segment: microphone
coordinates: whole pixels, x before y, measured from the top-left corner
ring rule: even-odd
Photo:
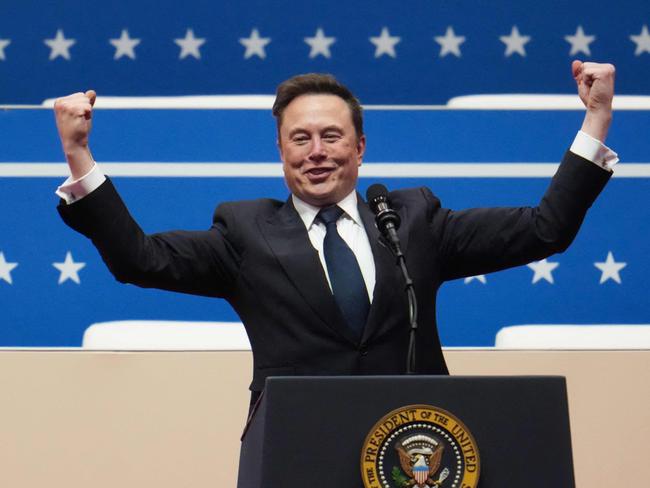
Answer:
[[[375,215],[376,224],[381,233],[388,241],[396,252],[400,247],[399,239],[397,235],[397,231],[401,222],[400,218],[396,211],[392,209],[388,195],[388,190],[383,184],[373,184],[367,189],[366,198],[372,211]]]

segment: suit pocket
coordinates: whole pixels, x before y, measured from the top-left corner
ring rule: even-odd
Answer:
[[[253,379],[249,387],[249,390],[258,392],[263,390],[266,378],[272,376],[296,376],[296,368],[291,365],[284,365],[282,366],[261,367],[254,370]]]

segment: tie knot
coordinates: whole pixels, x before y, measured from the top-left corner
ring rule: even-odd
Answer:
[[[336,206],[329,206],[331,207],[322,208],[319,212],[317,216],[326,226],[332,223],[336,223],[343,213],[343,211],[340,207]]]

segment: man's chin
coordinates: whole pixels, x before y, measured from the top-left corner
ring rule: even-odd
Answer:
[[[322,207],[328,206],[336,204],[348,195],[354,188],[354,187],[347,189],[332,181],[327,181],[320,184],[312,185],[305,185],[301,188],[297,188],[303,191],[298,192],[294,192],[299,198],[305,202],[315,206]]]

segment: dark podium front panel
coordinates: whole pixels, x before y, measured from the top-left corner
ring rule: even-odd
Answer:
[[[457,377],[421,376],[377,376],[373,377],[276,377],[267,379],[265,392],[243,438],[239,472],[238,488],[363,488],[360,465],[361,453],[366,438],[376,423],[391,411],[410,405],[430,405],[449,412],[463,423],[474,437],[480,453],[480,476],[478,486],[482,488],[574,488],[574,481],[565,379],[561,377]],[[450,477],[441,483],[441,488],[463,488],[462,484]],[[393,482],[389,480],[378,484],[382,488],[395,488]]]

